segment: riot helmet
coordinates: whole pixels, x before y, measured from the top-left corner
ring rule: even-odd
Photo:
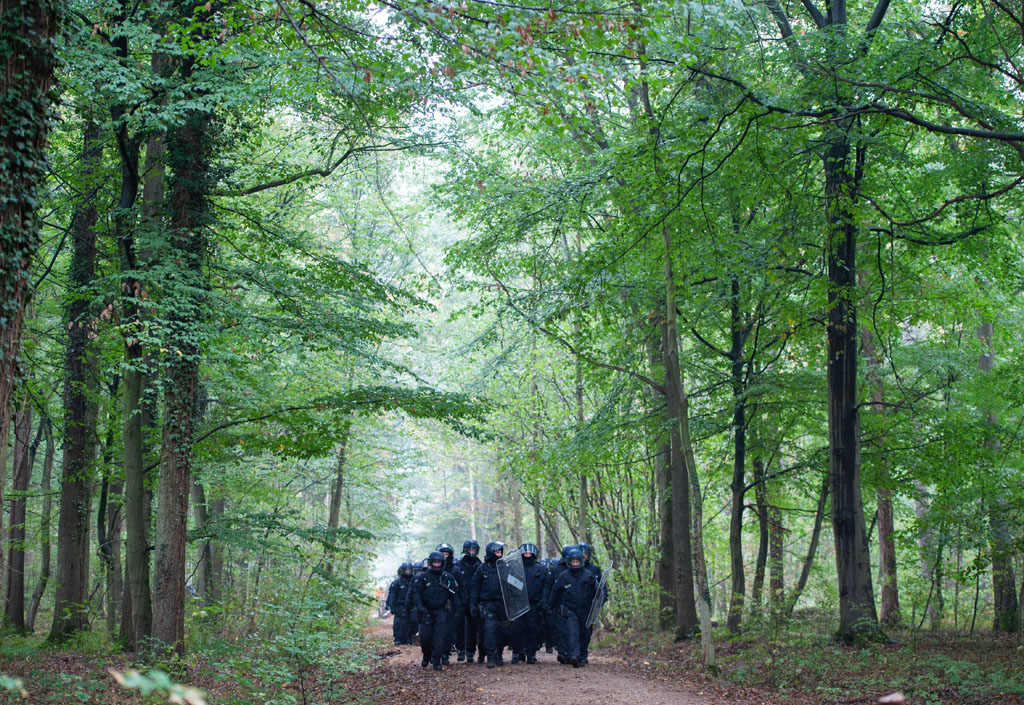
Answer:
[[[582,568],[585,561],[585,557],[582,551],[577,548],[571,548],[566,556],[567,565],[570,570],[576,571]]]
[[[429,555],[428,557],[423,559],[421,563],[421,569],[424,570],[429,570],[430,565],[429,564],[430,560]]]
[[[445,558],[444,554],[438,551],[432,551],[428,557],[428,569],[435,573],[439,573],[443,570],[445,563]]]
[[[524,565],[533,565],[538,559],[539,549],[535,544],[529,543],[523,543],[519,549],[523,558]]]
[[[568,557],[568,553],[572,550],[579,548],[575,545],[564,545],[561,551],[561,556],[564,560]]]
[[[415,567],[411,562],[403,562],[398,569],[398,573],[399,577],[409,577],[413,575]]]
[[[463,555],[469,555],[474,556],[478,555],[480,547],[478,542],[474,539],[468,539],[464,542],[462,551]]]
[[[588,543],[584,542],[580,542],[576,547],[584,554],[585,562],[591,562],[593,555],[593,550],[592,546]]]
[[[446,562],[454,557],[454,548],[450,544],[446,543],[440,543],[435,550],[444,554],[445,554]]]
[[[504,544],[496,541],[495,542],[491,542],[486,546],[485,553],[485,560],[492,563],[503,556]]]

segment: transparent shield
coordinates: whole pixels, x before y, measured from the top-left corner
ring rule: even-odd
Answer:
[[[591,606],[586,622],[586,627],[591,627],[598,621],[602,609],[607,599],[607,586],[609,575],[615,571],[610,564],[608,569],[604,571],[598,584],[596,594]]]
[[[515,620],[530,610],[530,605],[522,556],[520,550],[515,550],[497,561],[496,566],[503,600],[508,620]]]

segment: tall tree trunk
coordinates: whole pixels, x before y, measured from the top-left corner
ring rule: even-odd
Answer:
[[[40,221],[35,214],[38,192],[47,172],[46,146],[50,123],[52,99],[51,91],[56,63],[56,36],[63,2],[59,0],[0,0],[0,45],[4,46],[5,62],[0,78],[0,184],[0,299],[3,303],[3,314],[0,318],[0,438],[5,446],[9,435],[13,391],[19,375],[18,364],[25,310],[30,295],[32,259],[40,241]]]
[[[223,548],[220,541],[210,541],[207,548],[209,565],[207,585],[207,593],[203,596],[206,604],[216,604],[220,602],[224,580],[224,573]],[[209,502],[209,520],[216,524],[223,516],[225,509],[225,499],[221,498]]]
[[[337,530],[340,525],[340,511],[345,485],[345,479],[348,441],[351,427],[347,422],[343,428],[340,440],[336,450],[336,467],[335,480],[332,484],[329,508],[328,529]],[[333,555],[328,567],[328,573],[334,574]],[[330,543],[333,547],[333,537]]]
[[[878,435],[875,445],[880,452],[879,469],[879,486],[876,493],[878,512],[879,550],[879,581],[881,585],[881,599],[880,622],[887,626],[896,626],[901,620],[897,574],[897,560],[895,550],[893,504],[889,485],[890,479],[885,434],[883,430]],[[881,361],[878,355],[872,330],[867,326],[861,326],[861,345],[867,365],[866,374],[871,390],[873,412],[882,417],[885,411],[883,386],[880,371]],[[866,284],[863,272],[859,276],[862,286]]]
[[[662,346],[664,358],[666,406],[670,423],[671,453],[671,483],[672,497],[674,566],[676,579],[675,608],[676,617],[675,634],[677,639],[690,638],[698,622],[694,592],[694,571],[691,538],[691,513],[689,485],[682,432],[683,426],[682,417],[686,412],[683,406],[682,384],[678,348],[678,328],[676,310],[676,293],[671,255],[671,236],[667,227],[663,227],[664,253],[664,272],[666,317],[662,332]]]
[[[792,592],[786,605],[785,617],[791,617],[798,601],[807,583],[819,543],[821,530],[826,507],[829,490],[829,480],[827,475],[822,484],[818,502],[811,536],[807,552],[798,581]]]
[[[916,490],[915,503],[915,516],[919,527],[918,540],[921,568],[920,574],[927,585],[936,585],[936,577],[939,572],[940,549],[935,538],[935,532],[929,524],[929,511],[928,490],[923,483],[915,479],[914,484]],[[942,619],[936,600],[929,600],[928,605],[930,624],[933,628],[937,628]]]
[[[734,457],[731,490],[731,509],[729,537],[731,592],[727,622],[728,629],[735,634],[740,632],[745,598],[745,577],[742,536],[745,488],[746,420],[746,386],[744,376],[745,363],[742,356],[744,341],[744,324],[740,312],[740,287],[738,279],[734,277],[731,283],[730,318],[731,328],[731,343],[730,350],[733,414]]]
[[[513,544],[517,547],[524,542],[523,535],[523,525],[522,502],[519,480],[514,473],[509,473],[509,481],[508,486],[510,503],[512,504],[513,514]]]
[[[195,293],[203,288],[203,263],[206,247],[204,229],[207,225],[207,199],[211,177],[209,167],[211,114],[201,111],[193,111],[183,116],[175,129],[173,142],[168,149],[168,162],[172,170],[171,215],[166,262],[181,262],[176,274],[182,286],[169,294],[177,300],[169,338],[165,346],[169,351],[165,359],[166,379],[155,542],[153,597],[153,638],[178,653],[184,653],[184,618],[187,516],[192,460],[192,447],[198,400],[198,376],[200,349],[196,340],[203,303]],[[182,68],[185,81],[190,76],[190,67]]]
[[[5,624],[21,635],[26,632],[25,617],[25,578],[26,496],[32,470],[30,446],[32,426],[32,404],[26,394],[16,414],[13,460],[13,470],[8,528],[8,557],[6,569]]]
[[[858,403],[858,333],[856,309],[856,219],[852,211],[865,157],[864,147],[857,146],[854,164],[850,164],[850,145],[848,131],[853,126],[847,122],[834,129],[824,158],[826,221],[826,252],[828,273],[827,378],[829,458],[832,504],[832,517],[840,608],[840,619],[837,636],[845,644],[863,636],[873,640],[880,635],[871,576],[870,554],[861,492],[860,437]]]
[[[92,184],[83,201],[77,208],[72,219],[73,248],[69,268],[70,287],[66,307],[67,334],[63,399],[64,407],[64,440],[58,540],[55,607],[49,640],[62,641],[72,634],[87,629],[86,609],[88,584],[89,544],[89,508],[93,467],[96,457],[97,417],[95,373],[96,351],[90,340],[95,322],[90,289],[95,277],[97,208],[96,203],[97,184]],[[99,128],[89,120],[84,129],[82,165],[93,182],[102,157]]]
[[[205,489],[199,478],[193,475],[191,479],[190,495],[196,532],[200,535],[206,532],[209,520],[209,512]],[[210,553],[211,539],[207,538],[200,543],[195,572],[195,588],[203,604],[208,604],[210,573]]]
[[[543,531],[543,525],[541,519],[541,495],[539,491],[534,495],[533,507],[534,521],[534,541],[538,547],[538,549],[542,551],[545,545]]]
[[[139,338],[145,326],[143,307],[147,294],[141,274],[149,264],[154,242],[160,242],[162,222],[161,212],[165,193],[165,141],[163,133],[155,133],[147,139],[142,192],[142,217],[137,234],[129,228],[126,215],[120,215],[115,218],[123,281],[121,296],[122,312],[122,327],[129,331],[125,341],[123,384],[124,505],[125,523],[125,582],[121,634],[126,650],[133,651],[144,648],[152,635],[151,551],[152,491],[146,459],[146,430],[152,428],[154,414],[152,400],[147,401],[145,393],[152,368]],[[119,213],[127,214],[137,201],[139,180],[138,163],[138,143],[123,130],[118,133],[122,164],[122,181]],[[151,59],[151,71],[156,74],[164,74],[169,64],[168,56],[158,52]]]
[[[119,477],[120,473],[114,462],[115,425],[116,421],[113,401],[119,393],[120,376],[116,374],[109,386],[106,437],[103,456],[103,475],[101,483],[100,500],[96,517],[97,539],[101,564],[104,569],[106,604],[106,626],[111,637],[115,635],[122,602],[122,571],[120,555],[121,531],[121,512],[117,502],[110,499],[120,496],[123,491],[123,483]]]
[[[139,279],[138,242],[122,216],[116,220],[123,282],[121,295],[123,327],[130,332],[125,340],[122,408],[123,418],[122,440],[124,456],[125,580],[127,586],[123,603],[121,637],[129,651],[139,650],[152,635],[150,576],[150,553],[151,493],[148,489],[145,453],[145,421],[144,400],[148,367],[140,338],[143,322],[141,303],[144,295],[144,287]],[[130,146],[122,149],[122,189],[121,204],[134,205],[138,189],[137,154]],[[153,137],[147,149],[147,167],[152,166],[145,188],[149,196],[162,200],[162,178],[159,186],[152,186],[153,180],[162,176],[162,166],[159,161],[151,161],[157,151],[163,153],[162,140]]]
[[[547,539],[547,556],[557,559],[560,555],[561,548],[560,523],[560,519],[557,513],[545,512],[543,517],[546,517]]]
[[[664,429],[668,421],[665,414],[664,372],[663,355],[660,345],[660,336],[648,336],[646,345],[648,358],[648,365],[654,379],[662,381],[662,390],[649,387],[650,400],[656,431],[652,445],[656,447],[655,456],[655,473],[659,542],[659,548],[656,570],[659,593],[659,626],[664,630],[672,629],[676,623],[675,609],[676,577],[674,566],[673,528],[671,478],[672,469],[670,440]]]
[[[470,504],[469,508],[470,530],[470,536],[475,539],[477,535],[477,518],[478,506],[477,489],[475,479],[475,474],[471,463],[467,468],[469,484],[469,498]]]
[[[992,563],[993,607],[993,629],[998,632],[1016,632],[1018,627],[1018,600],[1013,563],[1013,550],[1008,526],[1009,512],[1004,501],[999,497],[991,497],[988,501]],[[993,342],[994,324],[990,321],[984,321],[976,330],[981,347],[978,366],[983,375],[991,374],[995,361]],[[985,440],[985,448],[993,453],[999,449],[999,443],[994,434],[990,433]],[[986,410],[984,422],[991,429],[998,421],[997,415],[991,410]]]
[[[39,607],[50,577],[51,549],[50,537],[51,529],[52,497],[50,492],[51,484],[51,476],[55,453],[55,446],[51,424],[49,418],[44,415],[41,425],[46,441],[42,476],[40,484],[40,492],[42,496],[42,507],[40,521],[40,571],[38,580],[31,599],[26,620],[26,631],[30,632],[34,631],[35,621]]]
[[[751,596],[754,605],[760,607],[762,600],[763,588],[767,562],[769,539],[769,530],[767,492],[767,480],[763,460],[757,457],[754,461],[756,511],[758,520],[759,532],[758,550],[755,567],[755,572]]]
[[[589,542],[587,516],[589,497],[587,476],[582,463],[580,463],[579,488],[579,502],[577,522],[577,541],[582,542]],[[583,383],[582,360],[577,356],[575,360],[575,392],[576,426],[577,434],[582,434],[584,424]],[[582,333],[581,325],[578,318],[574,323],[574,333],[578,346]]]
[[[122,534],[123,526],[122,507],[112,501],[108,503],[105,517],[107,538],[109,549],[107,556],[106,588],[107,598],[107,631],[112,637],[116,635],[123,605],[124,593],[122,554]],[[109,492],[111,497],[118,497],[123,495],[123,481],[119,480],[110,483]]]
[[[781,509],[774,501],[768,508],[770,529],[769,552],[769,598],[772,617],[782,614],[784,608],[785,592],[784,536],[785,531]]]

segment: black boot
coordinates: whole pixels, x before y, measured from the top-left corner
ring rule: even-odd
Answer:
[[[513,653],[512,657],[511,658],[511,664],[515,665],[516,664],[520,662],[520,654],[518,653]]]
[[[430,659],[428,657],[424,656],[422,659],[421,663],[421,667],[424,668],[428,667],[430,663]]]
[[[458,651],[457,656],[457,661],[460,662],[464,662],[466,659],[466,655],[465,651]]]

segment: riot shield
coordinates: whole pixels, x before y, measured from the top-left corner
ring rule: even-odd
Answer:
[[[508,620],[515,620],[530,610],[530,603],[527,588],[525,572],[521,551],[515,550],[497,561],[496,566],[503,600]]]
[[[596,594],[590,608],[586,622],[586,627],[592,627],[599,619],[601,610],[607,598],[607,583],[610,575],[614,570],[611,563],[607,570],[603,571],[601,578],[598,584]]]

